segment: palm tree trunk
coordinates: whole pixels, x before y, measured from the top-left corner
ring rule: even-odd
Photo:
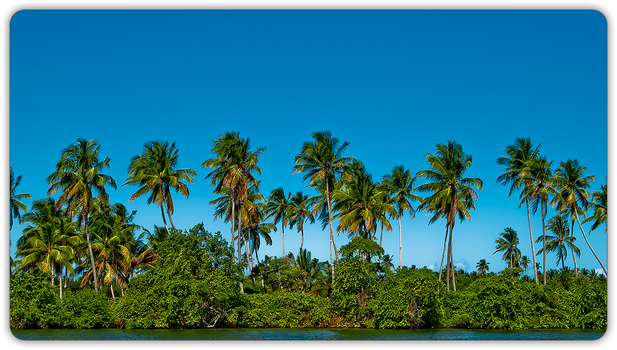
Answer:
[[[600,264],[604,272],[605,276],[607,276],[607,271],[606,269],[591,246],[588,240],[587,239],[584,231],[577,213],[576,214],[576,218],[582,233],[585,240],[587,244],[597,260]]]
[[[282,230],[282,245],[283,253],[283,257],[285,256],[284,239],[284,226],[285,228],[284,219],[284,214],[283,216],[283,220],[281,224]]]
[[[303,246],[303,242],[304,238],[303,233],[303,227],[301,230],[301,245],[300,250],[302,250]]]
[[[170,210],[166,202],[166,201],[163,200],[163,206],[165,207],[165,211],[166,211],[169,218],[170,222],[172,226],[172,228],[176,229],[176,228],[172,220]],[[164,214],[163,215],[164,217]]]
[[[526,204],[528,219],[529,228],[532,252],[533,267],[534,269],[535,283],[539,285],[539,281],[537,268],[535,256],[534,239],[533,239],[531,223],[530,214],[529,204],[528,200],[526,200]]]
[[[451,264],[452,281],[453,287],[454,292],[456,292],[456,286],[455,271],[455,267],[453,261],[453,249],[452,240],[454,223],[452,223],[451,226],[450,230],[449,245],[449,252]]]
[[[542,199],[541,203],[542,219],[543,239],[543,284],[546,285],[547,278],[546,275],[546,246],[545,225],[545,213],[544,202]]]
[[[60,268],[59,283],[60,289],[59,294],[59,298],[62,299],[63,290],[62,275],[62,268]]]
[[[232,233],[232,238],[231,247],[233,248],[235,245],[235,202],[232,196],[232,204],[231,202],[232,210],[232,230],[231,235]],[[232,264],[236,263],[235,262],[235,257],[233,253],[232,254]]]
[[[402,230],[401,219],[400,215],[398,219],[399,229],[399,268],[403,269],[402,268]],[[382,228],[383,230],[383,225]]]
[[[169,235],[171,234],[168,227],[167,222],[165,218],[165,214],[162,204],[160,207],[163,220],[164,225]]]
[[[443,269],[443,261],[445,256],[447,244],[448,232],[449,228],[447,224],[446,226],[446,232],[444,242],[444,247],[441,260],[439,271],[439,282],[441,282],[441,278]]]
[[[574,251],[572,246],[572,256],[574,263],[575,273],[575,277],[578,277],[578,272],[576,260]],[[572,219],[571,231],[571,235],[574,236],[574,219]]]
[[[332,283],[333,287],[334,285],[335,273],[333,251],[332,251],[334,243],[334,239],[332,223],[332,211],[331,207],[330,196],[329,183],[327,179],[327,174],[324,178],[326,185],[326,200],[328,208],[329,219],[330,237],[330,257],[331,265]],[[338,257],[337,262],[338,264]]]
[[[91,265],[92,266],[95,291],[97,290],[98,282],[97,276],[96,274],[95,263],[89,234],[88,227],[87,219],[88,207],[86,206],[84,210],[82,212],[82,216],[83,224],[85,229],[87,244],[89,252]]]
[[[115,297],[113,289],[113,278],[111,282],[110,280],[109,288],[111,292],[112,298],[113,299],[115,299]]]

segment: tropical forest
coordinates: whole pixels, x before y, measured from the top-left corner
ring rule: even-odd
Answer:
[[[362,160],[350,154],[349,143],[325,131],[317,131],[297,149],[289,171],[298,178],[296,189],[278,187],[268,193],[259,192],[262,185],[260,159],[267,147],[254,146],[249,138],[228,130],[210,143],[210,154],[204,155],[200,176],[195,169],[181,167],[177,143],[151,139],[131,159],[124,179],[110,177],[111,159],[104,156],[105,145],[81,137],[61,150],[55,168],[48,171],[46,193],[22,193],[20,183],[28,175],[10,167],[10,223],[24,224],[11,259],[10,286],[10,325],[12,329],[90,328],[149,329],[222,328],[373,328],[387,329],[432,328],[517,329],[607,329],[607,269],[588,239],[588,235],[607,235],[607,186],[591,191],[591,184],[598,179],[575,159],[551,160],[542,155],[541,145],[526,137],[504,142],[502,156],[493,161],[502,174],[496,178],[468,177],[474,158],[453,140],[427,146],[423,168],[411,169],[395,164],[389,173],[375,178]],[[507,189],[513,208],[527,217],[528,227],[514,229],[505,220],[502,232],[482,233],[494,246],[469,272],[455,265],[457,223],[471,223],[485,182],[496,182]],[[403,264],[403,257],[413,262],[408,246],[419,232],[406,229],[402,218],[428,217],[429,225],[443,226],[443,250],[433,252],[441,266],[433,268]],[[214,217],[197,218],[191,227],[180,227],[174,223],[174,198],[181,196],[190,200],[190,184],[206,180],[215,198],[208,203],[215,209]],[[160,213],[158,222],[144,222],[130,206],[135,201],[145,201]],[[135,192],[123,202],[110,202],[109,192],[125,185]],[[328,234],[327,242],[304,236],[306,228],[316,226]],[[581,255],[592,256],[602,269],[576,265]],[[285,247],[285,234],[291,232],[301,236],[300,246]],[[329,259],[319,260],[310,251],[318,246],[329,247]],[[282,255],[264,255],[260,248],[273,245],[282,248]],[[493,255],[499,256],[506,267],[497,270],[486,260]],[[383,240],[397,240],[399,249],[386,252]],[[225,223],[227,230],[221,232],[210,227],[216,219]],[[523,255],[521,248],[531,249],[531,256]]]

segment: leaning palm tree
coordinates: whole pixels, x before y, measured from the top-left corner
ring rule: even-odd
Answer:
[[[462,220],[470,218],[469,209],[475,209],[475,201],[479,197],[474,187],[481,191],[483,186],[482,180],[478,178],[465,178],[464,174],[472,166],[472,156],[463,152],[461,145],[453,141],[449,141],[446,145],[437,143],[437,150],[435,154],[427,154],[426,159],[431,169],[418,172],[416,177],[425,178],[430,182],[418,186],[417,190],[421,192],[429,192],[433,194],[426,198],[419,208],[429,210],[438,216],[445,215],[449,231],[448,254],[448,275],[447,282],[452,277],[454,291],[456,291],[456,283],[453,265],[452,236],[456,215]]]
[[[547,276],[546,271],[546,229],[545,220],[548,208],[549,197],[554,196],[558,194],[554,187],[554,179],[551,168],[552,162],[548,162],[545,157],[540,157],[529,162],[528,170],[521,179],[525,186],[521,193],[521,200],[520,205],[528,201],[531,205],[532,212],[535,216],[539,206],[541,212],[543,233],[542,237],[543,245],[543,284],[546,285]]]
[[[415,201],[421,203],[423,202],[423,198],[413,193],[415,190],[413,186],[416,179],[413,175],[410,170],[405,170],[403,165],[399,166],[396,166],[392,169],[390,174],[387,174],[382,177],[382,181],[390,193],[390,201],[396,208],[399,227],[399,268],[402,268],[402,230],[401,219],[405,211],[409,211],[412,218],[415,218],[416,211],[410,201]]]
[[[489,270],[489,266],[490,262],[488,262],[484,259],[482,259],[476,264],[477,272],[481,275],[486,275],[486,274]]]
[[[584,212],[589,206],[590,195],[587,189],[595,179],[595,176],[585,176],[584,174],[587,168],[579,164],[578,160],[567,159],[569,161],[560,163],[560,167],[555,173],[554,181],[556,187],[559,191],[558,195],[553,199],[552,204],[556,203],[559,210],[564,210],[571,214],[572,222],[572,233],[573,235],[574,218],[579,223],[579,227],[588,246],[603,269],[606,276],[607,273],[606,269],[593,249],[586,236],[581,223],[579,212],[585,217]],[[579,208],[583,209],[582,213]]]
[[[519,242],[518,236],[516,231],[510,227],[508,227],[500,234],[500,238],[495,241],[496,247],[496,251],[492,254],[495,254],[499,252],[503,252],[502,260],[504,261],[509,260],[509,264],[510,268],[514,268],[514,260],[518,261],[521,254],[520,250],[517,246]]]
[[[526,186],[523,180],[529,171],[529,166],[532,160],[536,159],[539,155],[539,149],[541,144],[534,148],[530,138],[517,138],[514,143],[506,147],[506,153],[507,157],[498,157],[497,164],[506,166],[506,172],[497,178],[497,182],[501,182],[501,185],[511,184],[510,190],[508,196],[509,198],[514,191]],[[536,268],[534,240],[532,232],[529,200],[525,201],[527,212],[533,263],[535,283],[539,285],[538,272]]]
[[[21,222],[21,216],[20,211],[27,212],[27,206],[20,201],[21,199],[28,198],[32,198],[30,194],[26,193],[22,194],[17,194],[16,191],[17,186],[21,183],[22,175],[15,177],[12,167],[10,169],[10,229],[13,225],[13,218],[18,218]]]
[[[330,231],[330,258],[332,273],[332,280],[335,281],[333,257],[338,254],[333,254],[333,245],[335,245],[334,232],[332,224],[333,213],[332,208],[332,191],[338,175],[342,173],[347,163],[354,158],[343,155],[349,143],[345,142],[339,146],[339,141],[337,137],[332,137],[330,131],[312,133],[313,140],[305,142],[302,146],[300,154],[295,157],[295,164],[293,168],[293,173],[304,173],[303,181],[309,180],[312,183],[319,179],[323,179],[325,183],[325,197],[328,210],[328,220]]]
[[[60,159],[56,165],[56,171],[47,177],[47,181],[50,186],[47,192],[48,196],[61,191],[60,196],[57,201],[56,206],[60,207],[66,204],[70,213],[78,212],[78,221],[85,235],[91,264],[95,265],[90,238],[88,223],[91,206],[93,202],[93,192],[107,200],[106,186],[109,185],[114,189],[118,188],[112,176],[100,173],[104,168],[109,167],[110,159],[106,158],[99,162],[99,146],[96,141],[79,138],[76,143],[70,145],[62,151]],[[97,286],[97,279],[95,275],[94,280]]]
[[[284,235],[284,231],[285,227],[289,225],[289,211],[288,207],[289,203],[289,197],[291,196],[291,192],[287,197],[282,187],[280,187],[271,191],[271,195],[267,199],[266,206],[267,204],[267,211],[268,215],[265,219],[273,218],[273,224],[277,225],[279,221],[281,222],[282,234],[282,242],[283,256],[285,256]]]
[[[150,141],[144,144],[142,153],[134,156],[132,158],[128,168],[128,177],[123,185],[135,185],[140,188],[128,199],[132,202],[137,198],[147,193],[151,194],[147,200],[148,205],[154,203],[160,207],[164,225],[169,232],[169,229],[165,217],[167,215],[173,228],[176,229],[172,219],[174,211],[174,206],[170,190],[173,189],[187,198],[189,197],[189,191],[185,182],[193,183],[193,178],[196,174],[196,171],[192,169],[177,169],[179,156],[175,141],[170,146],[168,141]]]
[[[600,190],[593,191],[592,196],[592,200],[589,205],[593,208],[593,214],[589,217],[582,222],[584,223],[593,222],[590,232],[598,228],[601,224],[605,224],[607,221],[607,185],[602,185]],[[605,229],[605,235],[607,232],[607,226]]]

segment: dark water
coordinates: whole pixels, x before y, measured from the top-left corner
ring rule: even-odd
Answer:
[[[49,330],[11,330],[17,338],[24,340],[594,340],[599,338],[604,334],[605,330],[478,330],[456,329],[383,330],[367,329],[201,329],[179,330],[140,330],[112,329],[82,330],[53,329]]]

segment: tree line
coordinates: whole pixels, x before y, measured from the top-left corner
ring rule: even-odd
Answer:
[[[272,245],[272,234],[280,223],[282,250],[285,258],[284,230],[296,228],[303,236],[299,255],[303,254],[304,224],[319,221],[323,229],[329,228],[330,260],[327,265],[330,284],[336,288],[336,275],[340,262],[334,231],[347,234],[350,239],[358,238],[382,242],[383,230],[393,231],[391,220],[397,221],[399,234],[399,269],[402,269],[402,217],[407,211],[413,218],[418,210],[431,214],[430,225],[445,218],[444,248],[438,275],[440,283],[445,272],[447,290],[457,290],[456,272],[454,267],[452,237],[456,220],[470,219],[483,184],[482,179],[464,177],[472,164],[472,156],[464,152],[461,145],[453,141],[436,145],[436,152],[425,156],[429,167],[414,174],[403,166],[396,166],[379,181],[374,181],[363,162],[345,154],[349,143],[340,141],[327,131],[313,133],[311,140],[304,142],[294,161],[293,173],[302,174],[302,181],[317,193],[312,197],[299,191],[293,194],[277,187],[266,197],[259,193],[259,156],[266,151],[265,147],[251,148],[250,138],[241,138],[238,132],[226,132],[213,141],[212,156],[201,165],[210,172],[206,176],[218,197],[209,203],[216,207],[215,217],[231,224],[231,262],[247,268],[252,286],[256,288],[255,274],[262,266],[258,253],[261,243]],[[155,243],[176,232],[172,189],[189,198],[188,184],[193,183],[196,170],[178,168],[178,148],[166,141],[149,141],[144,145],[141,153],[132,157],[123,186],[138,187],[128,201],[147,195],[147,203],[160,206],[163,227],[155,226],[152,232],[134,223],[135,211],[130,214],[122,203],[110,204],[106,187],[117,188],[115,180],[102,172],[110,165],[110,158],[99,159],[100,146],[93,140],[80,139],[63,150],[54,170],[47,178],[49,196],[59,194],[58,198],[34,200],[30,212],[20,200],[31,195],[16,193],[22,176],[15,177],[11,167],[11,228],[14,218],[28,224],[18,241],[15,265],[17,270],[52,272],[51,284],[59,280],[60,296],[69,276],[82,275],[81,286],[91,283],[96,290],[115,283],[122,293],[138,270],[154,265],[159,258]],[[543,285],[547,283],[546,252],[556,252],[562,266],[569,247],[573,259],[581,251],[573,244],[574,225],[576,221],[587,244],[607,275],[606,269],[587,240],[582,224],[592,222],[591,232],[606,223],[606,185],[590,194],[587,190],[596,177],[585,175],[586,168],[570,158],[553,171],[552,165],[527,138],[520,138],[506,148],[506,156],[497,159],[497,163],[505,167],[505,173],[496,180],[511,187],[509,195],[519,191],[520,206],[527,207],[535,284],[540,282],[534,242],[541,242]],[[512,268],[530,263],[517,251],[518,237],[507,229],[497,246]],[[539,208],[542,216],[542,235],[535,240],[531,228],[531,213],[536,214]],[[362,259],[380,259],[376,263],[391,262],[391,256],[370,254]],[[558,215],[545,224],[548,205],[558,208]],[[244,280],[238,280],[239,289],[244,290]],[[555,233],[554,237],[546,234],[547,229]],[[415,186],[420,178],[426,183]],[[570,229],[563,224],[570,219]],[[574,260],[576,276],[579,271]]]

